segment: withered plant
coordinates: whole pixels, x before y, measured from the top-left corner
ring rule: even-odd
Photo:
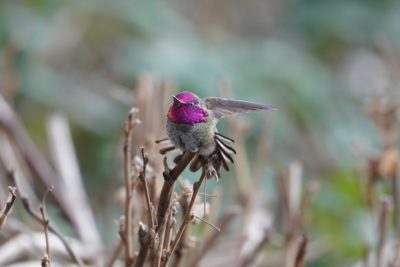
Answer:
[[[264,192],[258,185],[267,157],[268,127],[264,128],[258,143],[257,159],[255,163],[248,158],[245,140],[252,127],[248,121],[240,117],[228,121],[229,135],[235,142],[235,164],[230,166],[231,172],[224,172],[221,179],[231,179],[235,183],[232,203],[227,206],[222,203],[227,193],[220,189],[206,191],[207,183],[217,183],[213,177],[220,175],[212,168],[204,164],[196,174],[198,179],[191,184],[183,173],[196,154],[191,152],[180,153],[172,151],[162,143],[155,141],[165,137],[165,115],[175,88],[171,82],[156,83],[150,76],[141,76],[135,91],[135,100],[123,128],[122,141],[118,154],[123,156],[120,164],[124,178],[120,189],[115,189],[123,205],[115,234],[118,241],[111,250],[106,249],[96,225],[96,219],[83,185],[67,119],[58,113],[50,116],[47,122],[52,160],[53,165],[35,145],[24,129],[9,103],[0,97],[0,163],[5,179],[0,183],[13,185],[7,193],[0,190],[0,199],[6,201],[1,213],[0,266],[105,266],[136,266],[232,266],[305,266],[306,262],[322,256],[326,251],[326,247],[309,239],[305,228],[307,213],[313,194],[317,188],[314,183],[303,183],[301,163],[292,163],[277,176],[278,198],[275,205],[264,197]],[[46,213],[46,202],[50,202],[58,208],[61,219],[71,227],[72,235],[67,238],[50,214]],[[22,206],[38,224],[25,221],[26,217],[12,218],[12,206],[19,210],[18,199],[22,202]],[[220,89],[223,96],[230,96],[229,88],[224,84]]]

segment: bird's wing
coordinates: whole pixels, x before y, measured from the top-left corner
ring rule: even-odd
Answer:
[[[257,103],[248,101],[228,99],[216,97],[212,97],[208,98],[205,98],[204,101],[206,107],[213,112],[214,116],[218,119],[232,115],[238,113],[248,112],[262,110],[268,110],[270,109],[277,110],[277,108],[270,106]]]

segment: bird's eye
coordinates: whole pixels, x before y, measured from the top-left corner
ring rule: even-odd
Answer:
[[[190,106],[195,106],[195,103],[194,102],[190,102],[189,105]]]

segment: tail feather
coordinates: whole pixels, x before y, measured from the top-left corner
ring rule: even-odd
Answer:
[[[217,138],[215,139],[217,143],[221,146],[221,148],[229,150],[231,153],[236,154],[236,150],[228,145],[219,139]]]
[[[215,132],[217,138],[224,139],[224,141],[226,141],[231,143],[235,143],[235,141],[233,139],[221,134],[221,133],[216,132],[216,134]]]
[[[218,169],[219,169],[220,166],[222,165],[222,166],[227,172],[229,171],[229,167],[224,157],[220,151],[218,150],[217,152],[219,157],[218,158],[218,166],[214,166],[219,168],[215,168]]]
[[[224,156],[232,163],[234,163],[234,159],[233,158],[228,151],[221,146],[217,143],[217,148],[222,154]]]
[[[229,172],[230,168],[227,162],[234,163],[233,155],[236,154],[236,150],[227,143],[234,143],[234,140],[219,133],[215,133],[215,142],[216,146],[215,151],[211,155],[205,156],[198,154],[194,157],[189,166],[190,171],[195,172],[199,170],[199,169],[208,165],[211,165],[216,172],[217,180],[220,176],[220,170],[222,167],[225,171]],[[174,146],[168,146],[160,149],[160,154],[164,155],[172,151],[178,149]],[[175,164],[179,163],[183,155],[179,154],[174,159]],[[159,140],[159,144],[168,140],[163,139]]]

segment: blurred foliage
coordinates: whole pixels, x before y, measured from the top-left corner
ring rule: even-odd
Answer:
[[[359,257],[363,234],[357,226],[365,216],[360,200],[359,187],[354,172],[356,160],[351,147],[356,142],[363,143],[368,154],[374,152],[380,145],[374,128],[361,109],[363,100],[389,87],[396,87],[398,83],[393,77],[392,66],[386,62],[381,47],[398,52],[400,37],[400,2],[392,0],[342,0],[338,1],[318,0],[294,0],[205,1],[201,5],[194,0],[119,0],[65,1],[43,0],[1,0],[0,5],[0,89],[4,95],[12,97],[25,125],[37,144],[46,149],[45,116],[52,110],[66,112],[73,124],[73,134],[88,190],[97,202],[109,185],[120,183],[114,175],[114,157],[120,150],[118,142],[122,124],[131,103],[129,98],[122,97],[132,89],[139,74],[149,73],[157,78],[174,80],[180,89],[191,90],[202,96],[217,95],[219,82],[228,81],[233,89],[235,97],[268,103],[279,107],[279,112],[267,115],[271,136],[268,167],[264,176],[270,180],[272,170],[284,166],[288,161],[296,159],[304,163],[308,176],[322,180],[322,189],[313,204],[311,231],[328,241],[335,253],[312,266],[342,266]],[[261,131],[259,125],[261,115],[249,116],[255,124],[249,142],[249,154],[253,155],[255,141]]]

